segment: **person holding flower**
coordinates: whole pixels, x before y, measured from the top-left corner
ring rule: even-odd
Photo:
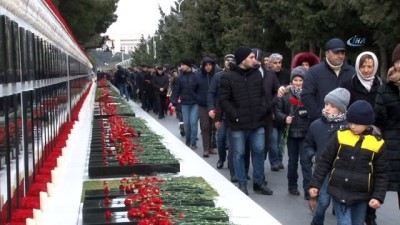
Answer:
[[[298,66],[293,69],[291,73],[291,87],[289,92],[279,99],[277,106],[275,109],[275,114],[278,122],[286,124],[283,139],[285,143],[281,144],[287,144],[288,156],[288,170],[287,174],[288,182],[288,190],[290,194],[296,196],[300,195],[297,182],[298,178],[298,162],[300,156],[300,164],[302,168],[303,178],[303,188],[308,190],[308,184],[309,180],[307,178],[311,176],[311,162],[307,158],[303,151],[304,140],[309,126],[309,121],[307,112],[303,106],[300,96],[302,89],[304,76],[307,70],[302,66]]]

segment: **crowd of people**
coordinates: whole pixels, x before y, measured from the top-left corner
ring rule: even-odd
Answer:
[[[384,201],[386,191],[397,191],[400,204],[400,44],[392,52],[393,65],[385,76],[378,76],[379,60],[373,52],[366,51],[359,54],[353,66],[348,64],[346,58],[346,45],[340,38],[332,38],[325,43],[325,54],[322,59],[310,52],[300,52],[292,59],[290,72],[282,68],[283,56],[277,52],[264,57],[260,49],[240,46],[231,54],[226,54],[221,68],[212,57],[207,56],[202,59],[200,67],[196,68],[193,59],[183,59],[179,68],[171,70],[168,65],[151,67],[144,65],[140,68],[134,67],[126,71],[121,67],[115,72],[113,81],[122,96],[141,103],[143,110],[155,112],[161,120],[166,114],[175,112],[178,119],[181,135],[185,137],[185,144],[193,150],[197,150],[199,123],[204,158],[218,153],[217,169],[223,168],[226,161],[230,172],[232,182],[237,182],[239,190],[248,195],[247,183],[250,178],[248,174],[251,163],[253,169],[252,178],[254,192],[264,195],[272,195],[273,191],[269,188],[264,166],[267,158],[273,171],[284,170],[283,153],[288,155],[287,171],[288,193],[295,196],[301,195],[298,185],[298,164],[301,168],[303,194],[313,212],[312,225],[324,224],[325,212],[332,200],[338,225],[376,225],[376,211]]]

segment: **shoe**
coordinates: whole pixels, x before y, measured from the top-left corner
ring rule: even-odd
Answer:
[[[376,219],[366,219],[365,221],[365,225],[377,225],[376,221],[374,220]]]
[[[209,151],[204,151],[203,156],[204,158],[208,158],[209,156]]]
[[[209,151],[210,154],[217,154],[217,151],[213,148],[212,147]]]
[[[249,195],[248,193],[247,186],[246,184],[239,184],[238,187],[244,194]]]
[[[312,220],[310,224],[311,225],[317,225],[317,222],[316,224],[314,220]]]
[[[185,143],[189,148],[190,146],[190,140],[186,140]]]
[[[180,122],[179,127],[181,137],[184,137],[185,136],[184,125],[185,124],[181,123]]]
[[[278,165],[279,170],[280,169],[284,169],[284,167],[281,161]]]
[[[232,183],[237,183],[238,181],[236,177],[236,176],[233,175],[233,177],[232,175],[230,179]]]
[[[297,188],[293,187],[289,187],[289,189],[288,190],[291,195],[298,196],[300,195],[300,193]]]
[[[272,166],[271,167],[271,171],[279,171],[279,165],[274,165]]]
[[[191,143],[190,148],[193,150],[197,149],[197,145],[196,144],[192,144]]]
[[[224,161],[220,160],[218,160],[217,164],[216,168],[217,166],[217,169],[222,169],[224,164]]]
[[[304,193],[304,199],[306,200],[310,200],[311,198],[309,192],[305,190]]]
[[[255,183],[253,184],[253,188],[254,192],[264,195],[272,195],[273,193],[273,191],[267,187],[267,185],[263,182],[259,183]]]

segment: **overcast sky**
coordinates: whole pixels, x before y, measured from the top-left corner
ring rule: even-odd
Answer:
[[[173,6],[175,1],[179,2],[179,0],[119,0],[118,7],[116,11],[118,18],[116,22],[111,25],[108,29],[106,33],[109,34],[138,34],[153,35],[157,29],[158,21],[161,18],[158,7],[160,5],[163,11],[168,15],[170,11],[170,7]]]

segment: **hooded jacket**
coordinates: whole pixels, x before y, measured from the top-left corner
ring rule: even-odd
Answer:
[[[202,63],[201,70],[197,71],[195,77],[198,84],[198,86],[196,98],[198,102],[199,106],[206,107],[207,107],[207,94],[212,80],[215,73],[215,66],[216,64],[214,60],[210,57],[205,56],[202,60]],[[209,73],[205,70],[205,66],[207,63],[211,63],[212,67],[212,69]]]

